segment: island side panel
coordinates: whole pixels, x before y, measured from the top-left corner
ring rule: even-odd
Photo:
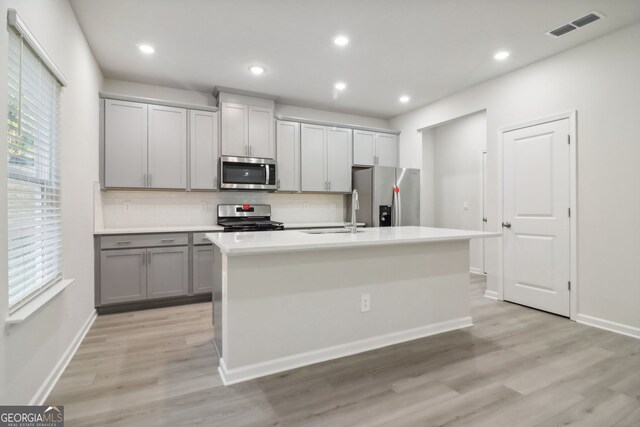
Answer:
[[[401,245],[324,250],[290,253],[225,256],[226,286],[224,322],[224,359],[228,382],[261,375],[335,357],[471,325],[468,291],[469,281],[469,240]],[[371,308],[369,312],[361,312],[361,299],[364,294],[370,295]]]
[[[222,340],[223,333],[222,330],[222,313],[223,309],[222,304],[223,290],[222,292],[225,273],[223,267],[223,256],[219,248],[215,245],[213,245],[213,253],[214,259],[212,267],[213,271],[212,309],[212,320],[214,328],[214,345],[219,356],[222,356],[223,345]]]

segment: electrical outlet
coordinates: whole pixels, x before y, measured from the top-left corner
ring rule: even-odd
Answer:
[[[123,204],[123,211],[125,212],[129,212],[130,210],[131,202],[127,201],[126,200]]]
[[[463,205],[463,210],[469,210],[469,206],[468,202],[464,202]]]
[[[201,203],[202,211],[205,212],[207,211],[208,207],[208,205],[206,201],[202,201]]]
[[[361,312],[369,312],[371,308],[371,303],[370,294],[362,294],[361,299]]]

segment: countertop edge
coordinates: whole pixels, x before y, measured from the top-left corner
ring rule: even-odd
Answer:
[[[482,235],[466,235],[442,237],[431,237],[409,238],[389,240],[368,241],[346,242],[335,242],[311,244],[294,244],[278,247],[238,248],[235,249],[213,242],[212,243],[220,248],[222,253],[228,256],[237,256],[286,253],[297,252],[305,252],[321,250],[340,249],[359,247],[392,246],[411,244],[430,243],[434,243],[450,241],[468,240],[480,238],[488,238],[501,237],[503,233],[495,232],[486,232]],[[208,235],[207,238],[211,239]]]

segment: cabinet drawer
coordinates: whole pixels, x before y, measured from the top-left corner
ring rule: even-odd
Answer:
[[[211,242],[205,235],[209,233],[194,233],[193,236],[193,244],[196,245],[211,244]]]
[[[101,249],[118,249],[138,247],[158,247],[167,246],[188,245],[188,235],[185,233],[176,234],[159,234],[137,235],[105,236],[101,237]]]

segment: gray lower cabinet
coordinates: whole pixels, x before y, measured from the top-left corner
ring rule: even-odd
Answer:
[[[213,246],[211,244],[207,245],[193,246],[193,294],[211,293],[213,286],[213,266],[214,262],[213,255]]]
[[[147,295],[146,249],[120,249],[116,250],[101,251],[100,289],[101,301],[102,304],[109,304],[145,300]]]
[[[188,294],[188,247],[163,247],[159,248],[147,248],[147,299],[181,296]]]

